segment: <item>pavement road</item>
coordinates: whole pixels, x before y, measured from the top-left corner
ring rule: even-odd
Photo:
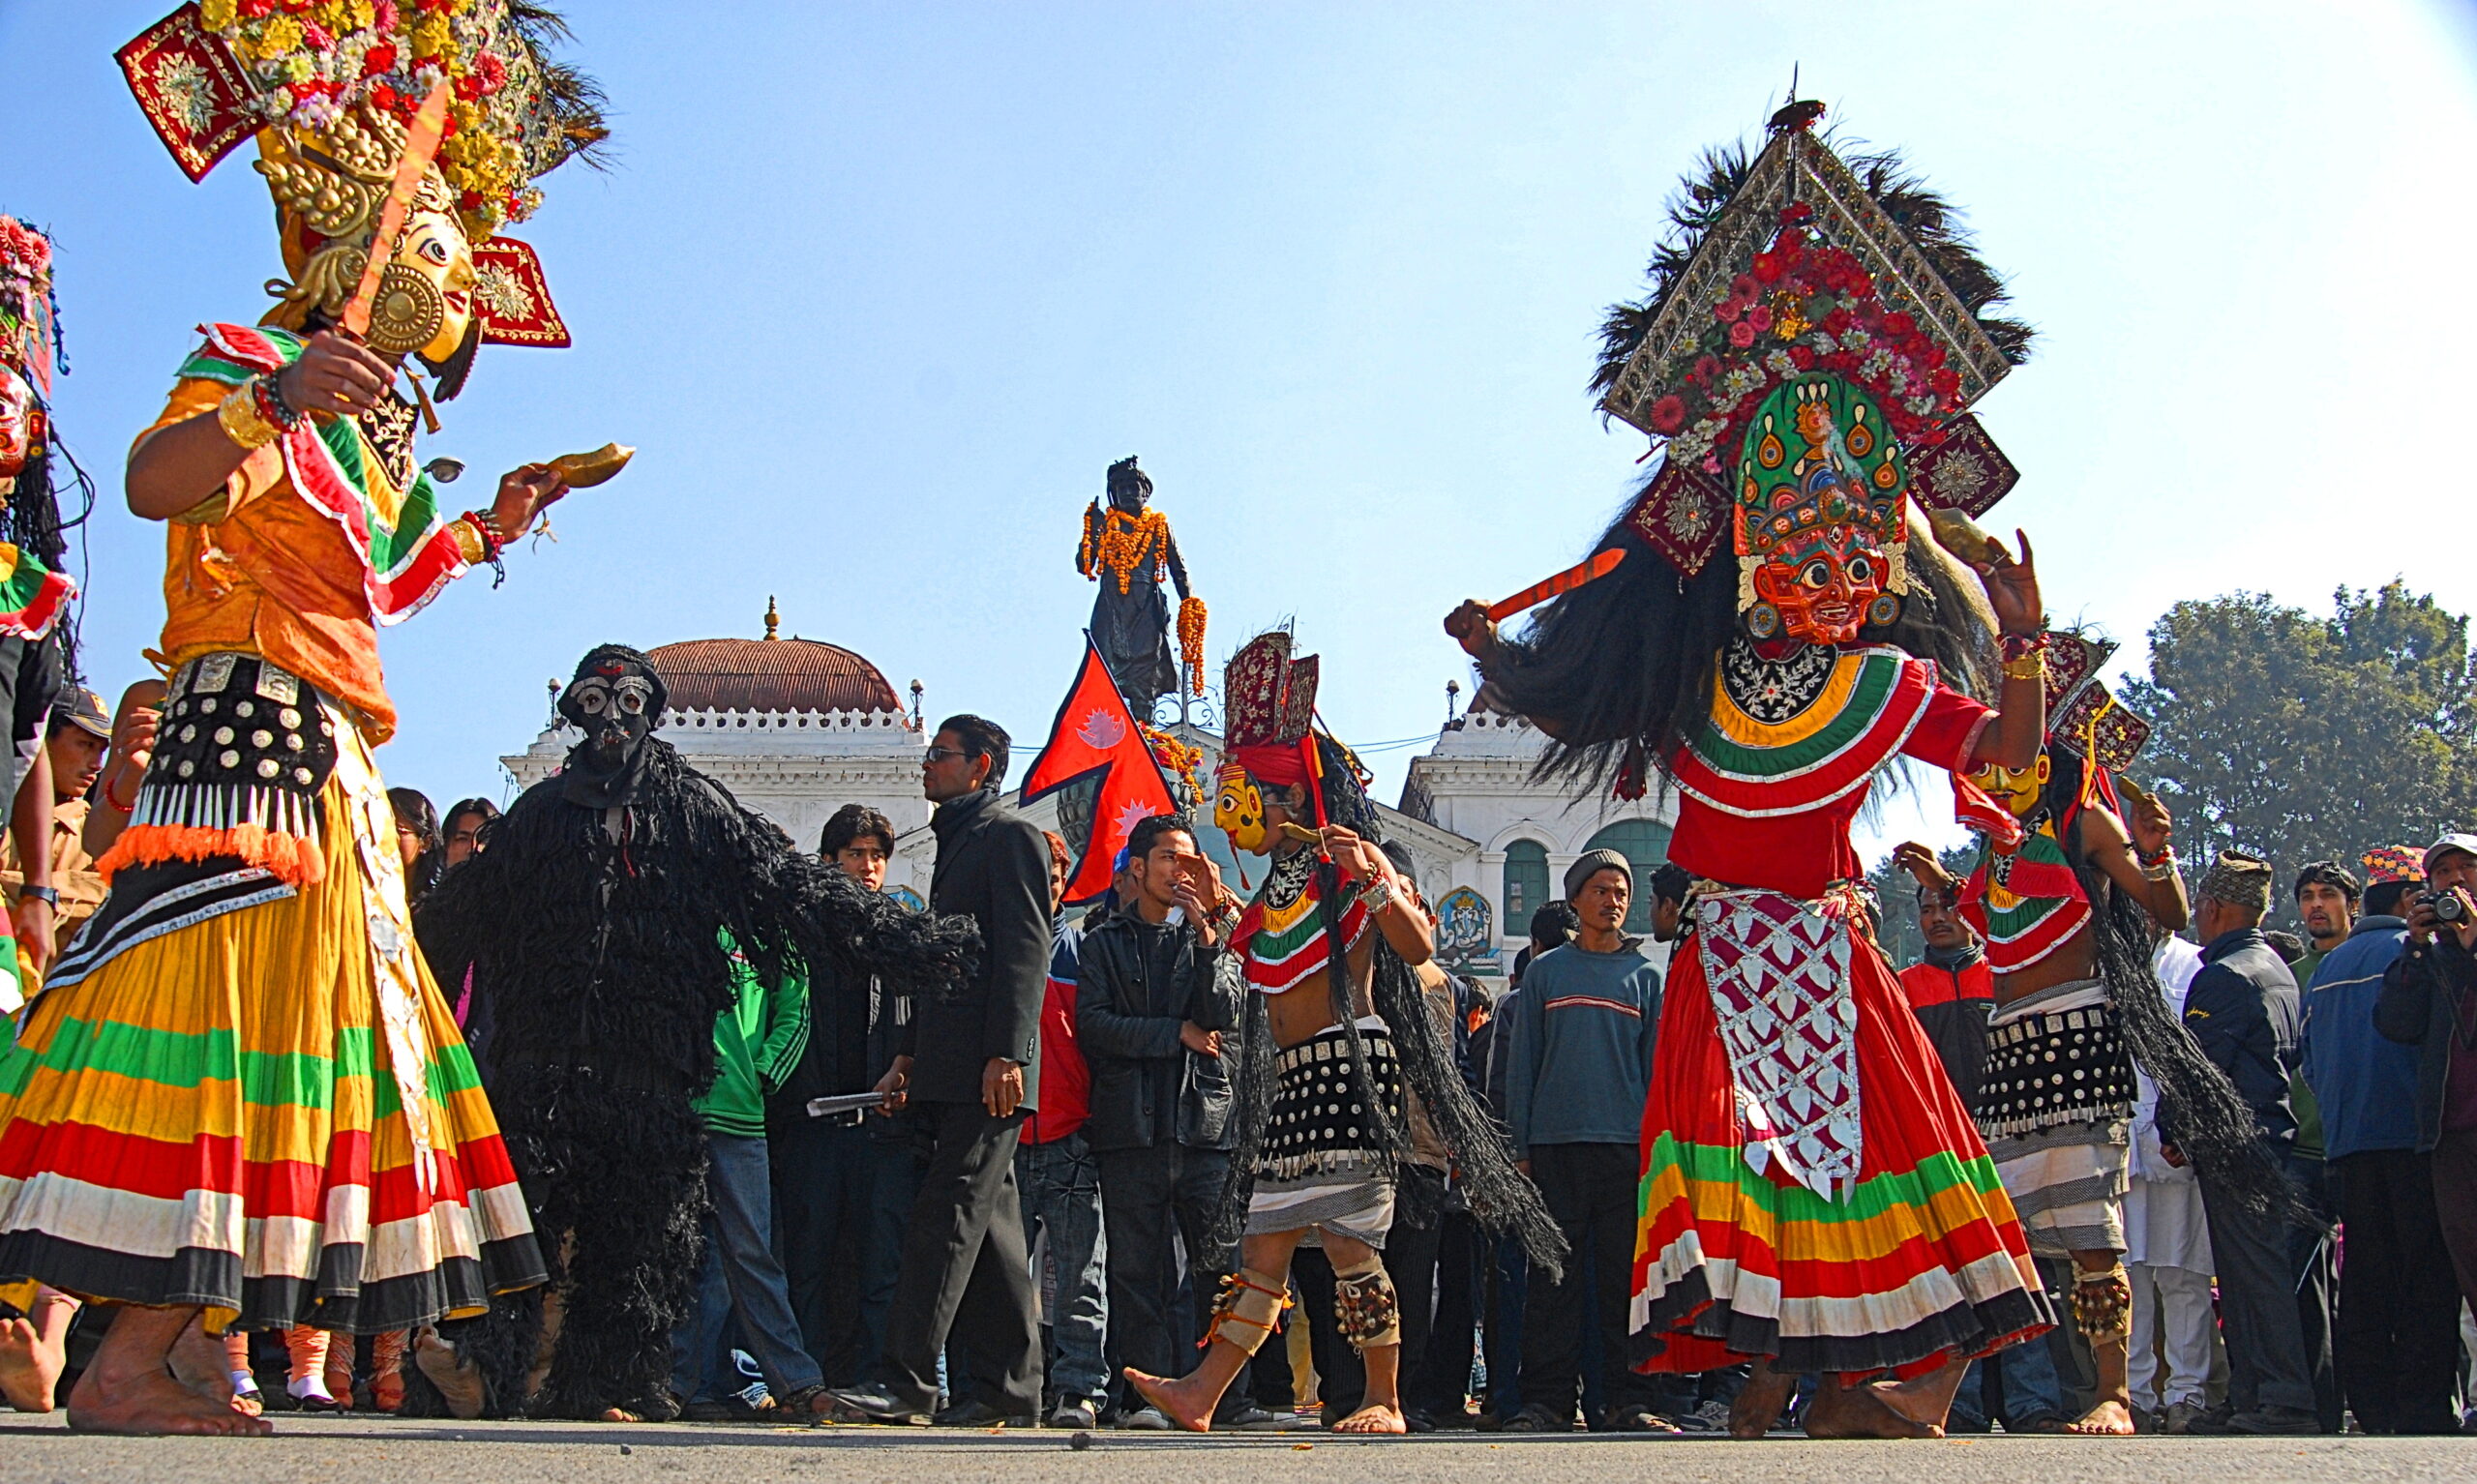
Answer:
[[[1707,1438],[1489,1437],[1468,1433],[1374,1441],[1293,1434],[1193,1437],[1100,1432],[1081,1450],[1066,1432],[989,1433],[920,1429],[531,1423],[440,1424],[374,1418],[279,1418],[279,1436],[266,1439],[111,1439],[70,1435],[59,1417],[0,1416],[0,1479],[9,1484],[100,1481],[284,1484],[392,1479],[430,1484],[1618,1484],[1638,1479],[1665,1484],[1779,1484],[1783,1479],[1824,1484],[2139,1484],[2266,1480],[2376,1484],[2477,1478],[2477,1439],[2316,1439],[2271,1440],[2154,1437],[2116,1440],[1991,1437],[1929,1442],[1731,1441]]]

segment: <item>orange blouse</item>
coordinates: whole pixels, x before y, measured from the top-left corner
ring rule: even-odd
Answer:
[[[384,689],[374,623],[360,559],[334,522],[294,493],[279,446],[253,449],[217,496],[169,522],[164,592],[167,613],[161,642],[163,656],[175,668],[208,652],[230,651],[261,656],[307,680],[353,711],[372,746],[390,739],[398,719]],[[215,408],[231,387],[207,378],[185,378],[174,386],[163,414],[137,439]]]

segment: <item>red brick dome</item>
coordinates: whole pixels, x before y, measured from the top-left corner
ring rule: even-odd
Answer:
[[[816,640],[708,638],[661,645],[648,653],[668,689],[668,704],[675,710],[757,711],[895,711],[902,708],[895,689],[873,664],[851,650]]]

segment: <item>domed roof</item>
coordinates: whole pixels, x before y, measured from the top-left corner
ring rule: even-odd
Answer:
[[[757,711],[895,711],[902,708],[895,690],[876,666],[852,651],[818,640],[768,638],[762,639],[716,638],[687,640],[656,647],[648,653],[668,687],[668,705],[675,710]]]

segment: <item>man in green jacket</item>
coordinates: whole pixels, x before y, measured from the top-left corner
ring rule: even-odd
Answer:
[[[715,1019],[715,1081],[692,1105],[707,1131],[710,1155],[706,1185],[711,1205],[695,1313],[674,1332],[674,1389],[693,1419],[729,1417],[731,1395],[741,1389],[726,1342],[729,1319],[736,1314],[740,1342],[755,1359],[780,1412],[805,1420],[824,1415],[830,1405],[818,1365],[806,1350],[790,1301],[786,1273],[771,1245],[772,1217],[764,1103],[798,1064],[808,1042],[810,1010],[806,981],[795,976],[773,986],[764,985],[725,935],[733,960],[735,1002]]]

